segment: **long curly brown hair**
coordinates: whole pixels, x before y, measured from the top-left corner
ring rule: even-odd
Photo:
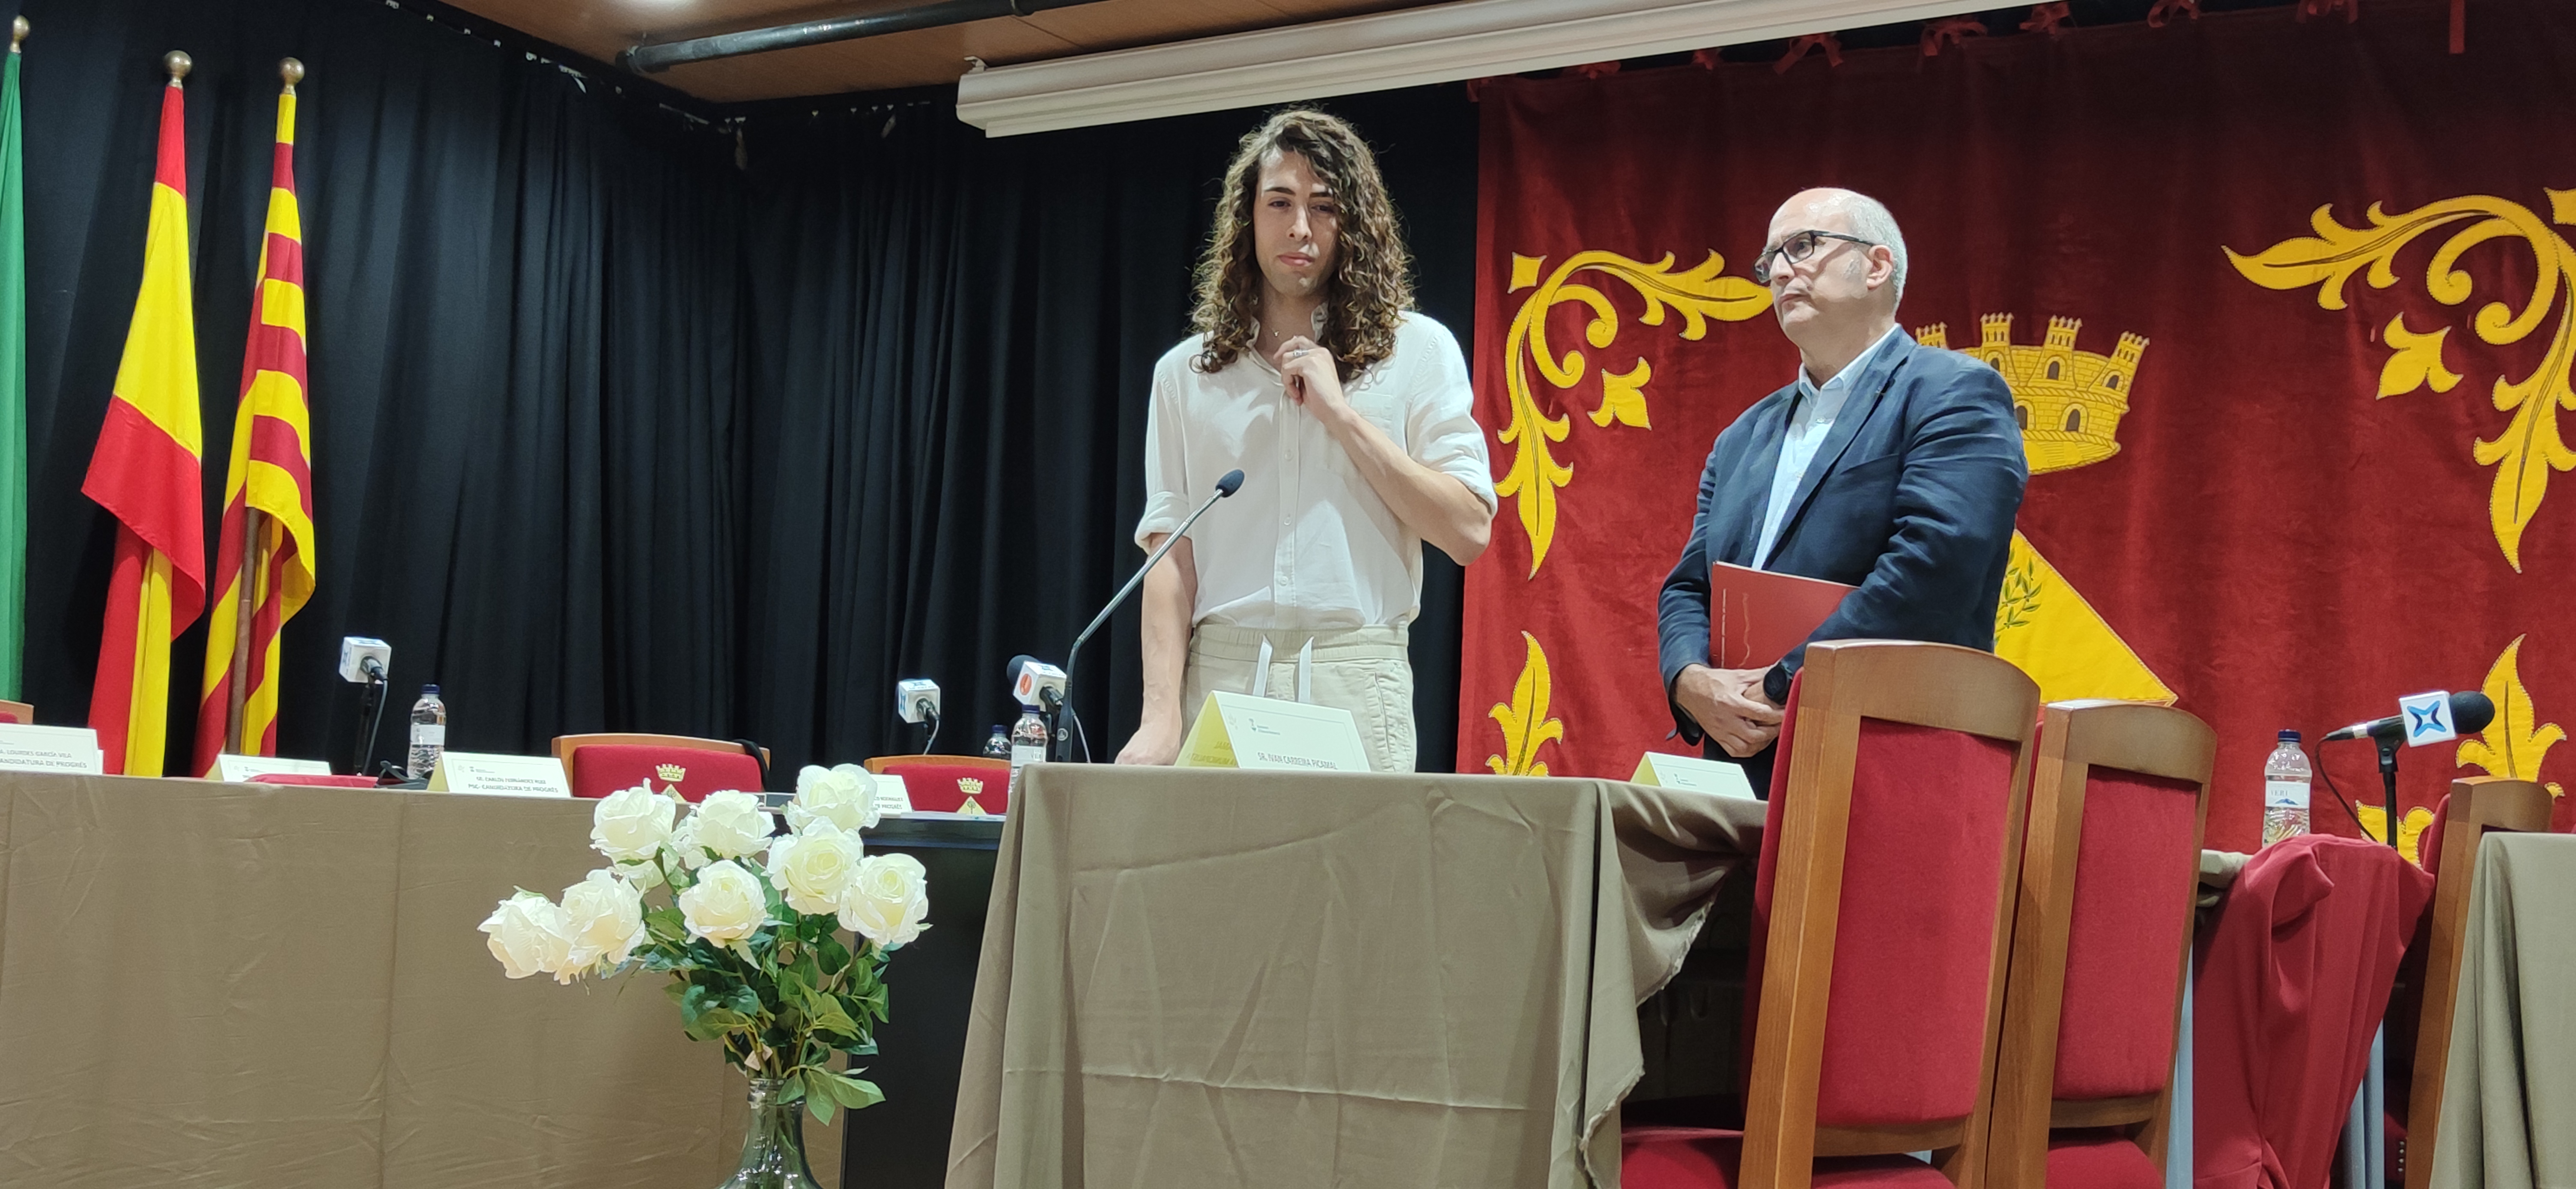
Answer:
[[[1333,353],[1344,382],[1392,354],[1402,314],[1412,306],[1411,261],[1372,151],[1347,122],[1313,109],[1281,111],[1244,137],[1224,179],[1222,196],[1208,244],[1197,268],[1193,329],[1206,336],[1206,348],[1192,363],[1202,373],[1218,372],[1254,347],[1264,283],[1257,259],[1253,220],[1260,170],[1271,153],[1299,153],[1331,189],[1339,214],[1339,235],[1326,285],[1328,315],[1321,344]]]

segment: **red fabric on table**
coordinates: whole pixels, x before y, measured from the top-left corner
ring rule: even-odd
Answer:
[[[379,786],[376,778],[360,775],[297,774],[279,773],[258,775],[250,782],[268,785],[361,788],[371,789]]]
[[[2161,1091],[2172,1074],[2184,937],[2197,880],[2196,815],[2199,787],[2194,783],[2096,767],[2088,778],[2075,874],[2055,1064],[2053,1097],[2074,1100],[2124,1097]]]
[[[758,761],[748,753],[634,744],[582,746],[574,749],[570,775],[572,791],[576,797],[597,798],[647,782],[657,789],[676,788],[685,800],[695,804],[711,792],[731,790],[758,793],[764,785]],[[659,769],[666,764],[679,766],[683,773],[677,780],[666,777]]]
[[[935,758],[919,762],[888,763],[885,775],[902,776],[912,809],[933,812],[958,812],[968,795],[965,781],[978,782],[979,788],[971,795],[987,814],[1007,814],[1010,782],[1008,771],[979,766],[936,762]]]
[[[2164,1177],[2150,1157],[2135,1142],[2116,1133],[2104,1131],[2084,1131],[2052,1136],[2046,1159],[2045,1183],[2053,1189],[2162,1189]]]
[[[1690,1128],[1639,1128],[1623,1131],[1620,1181],[1624,1189],[1736,1189],[1741,1152],[1741,1133]],[[1904,1156],[1817,1159],[1812,1184],[1818,1189],[1952,1189],[1949,1180],[1929,1164]]]
[[[2382,844],[2306,834],[2259,851],[2234,882],[2210,936],[2196,981],[2194,1080],[2195,1185],[2203,1189],[2314,1189],[2325,1184],[2338,1133],[2366,1065],[2371,1037],[2385,1009],[2397,966],[2429,900],[2433,879]]]
[[[1833,1126],[1926,1122],[1968,1115],[1974,1108],[1983,1056],[1993,937],[2014,752],[2012,744],[1949,731],[1866,719],[1860,725],[1833,969],[1818,1085],[1817,1122]],[[1788,732],[1784,728],[1757,870],[1746,989],[1745,1055],[1757,1026],[1781,814],[1786,798]]]
[[[2440,853],[2450,795],[2445,793],[2434,807],[2432,819],[2418,838],[2419,864],[2428,875],[2438,876]]]

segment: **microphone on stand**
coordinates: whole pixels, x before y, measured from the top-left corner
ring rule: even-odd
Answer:
[[[1244,480],[1244,471],[1234,468],[1219,479],[1211,495],[1173,532],[1162,543],[1077,636],[1068,652],[1059,700],[1067,700],[1080,650],[1153,570],[1185,537],[1191,527],[1219,501],[1237,493]],[[1069,763],[1073,757],[1071,731],[1060,723],[1051,723],[1054,733],[1054,760]]]
[[[2474,734],[2486,728],[2493,720],[2495,709],[2492,700],[2479,691],[2462,693],[2417,695],[2401,700],[2401,714],[2358,723],[2328,733],[2321,738],[2320,743],[2366,738],[2383,738],[2405,741],[2411,746],[2450,741],[2462,734]]]

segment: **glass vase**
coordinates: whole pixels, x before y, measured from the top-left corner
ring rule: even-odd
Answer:
[[[779,1101],[785,1084],[775,1079],[753,1078],[749,1080],[750,1119],[739,1167],[718,1189],[819,1189],[808,1164],[802,1137],[803,1103]]]

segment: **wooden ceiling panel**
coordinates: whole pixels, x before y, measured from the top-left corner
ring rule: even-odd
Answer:
[[[1099,0],[1023,18],[1007,17],[675,67],[655,79],[712,102],[735,102],[953,83],[964,72],[969,55],[998,66],[1114,49],[1171,42],[1421,5],[1429,0]],[[608,63],[638,43],[675,41],[718,33],[911,7],[923,0],[582,0],[449,0],[458,7]]]

